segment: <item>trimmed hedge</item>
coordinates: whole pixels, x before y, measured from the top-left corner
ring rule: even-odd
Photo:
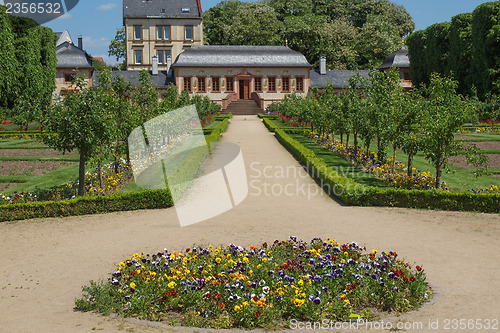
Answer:
[[[49,201],[26,203],[0,205],[0,222],[35,218],[58,217],[92,214],[99,214],[120,211],[126,211],[144,209],[155,209],[173,207],[173,202],[172,195],[168,189],[161,189],[159,190],[145,190],[136,192],[120,193],[111,196],[91,197],[80,197],[73,199],[57,201]],[[205,137],[208,144],[218,141],[222,133],[227,129],[230,117],[222,117],[224,118],[216,128],[211,129],[210,133]],[[195,166],[199,158],[197,151],[187,158],[194,162],[187,164]],[[198,168],[191,168],[185,172],[196,173]]]
[[[313,152],[291,137],[283,129],[276,129],[275,136],[280,143],[301,163],[307,166],[308,171],[326,187],[330,190],[329,194],[333,195],[349,205],[364,206],[399,207],[408,208],[431,209],[459,211],[467,211],[489,213],[500,213],[500,194],[477,194],[466,192],[444,192],[437,190],[416,190],[384,189],[362,185],[351,179],[340,175],[326,164],[323,159],[316,156]]]
[[[122,193],[110,196],[90,197],[80,197],[73,199],[57,201],[50,201],[27,203],[0,205],[0,222],[36,218],[57,217],[83,215],[90,214],[99,214],[120,211],[126,211],[144,209],[148,209],[167,208],[173,206],[172,196],[168,190],[146,190],[138,192]]]

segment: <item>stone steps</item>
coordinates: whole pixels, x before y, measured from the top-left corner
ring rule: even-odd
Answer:
[[[234,115],[257,115],[257,114],[262,112],[262,111],[258,105],[254,100],[236,100],[238,101],[233,101],[227,108],[226,110],[223,110],[222,114],[228,114],[230,113]]]

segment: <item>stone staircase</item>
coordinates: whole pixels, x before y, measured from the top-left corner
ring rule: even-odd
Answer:
[[[233,115],[257,115],[258,113],[262,113],[262,110],[254,100],[238,100],[231,102],[229,106],[224,111],[223,109],[222,114],[227,114],[231,113]]]

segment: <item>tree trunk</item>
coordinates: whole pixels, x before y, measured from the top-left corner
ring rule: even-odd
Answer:
[[[396,148],[397,147],[393,146],[393,173],[395,173],[396,157]]]
[[[436,162],[436,189],[440,189],[441,187],[442,166],[442,157],[440,156],[438,156],[438,158]]]
[[[357,132],[355,132],[353,133],[354,141],[354,147],[357,152],[358,143],[358,139]]]
[[[412,177],[412,169],[413,157],[413,153],[410,152],[408,155],[408,168],[407,173],[410,178]]]
[[[79,171],[79,180],[78,193],[79,197],[84,195],[85,167],[86,157],[86,152],[82,149],[80,152]]]
[[[99,185],[101,190],[103,189],[102,172],[102,166],[101,162],[99,162],[97,168],[99,181]]]
[[[350,136],[350,132],[347,132],[346,139],[346,147],[348,147],[349,143]]]
[[[340,135],[340,143],[343,144],[343,134],[345,133],[341,132]]]

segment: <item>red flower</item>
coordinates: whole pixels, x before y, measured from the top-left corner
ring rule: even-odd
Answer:
[[[405,283],[408,283],[408,281],[409,283],[408,278],[404,277],[403,279]]]
[[[226,306],[222,303],[218,303],[219,308],[223,310],[225,307]]]
[[[416,278],[415,280],[415,277],[411,276],[413,277],[410,277],[409,281],[410,279],[410,282],[415,282]]]
[[[263,313],[261,311],[257,311],[255,314],[255,317],[257,318]]]
[[[423,271],[422,270],[422,267],[418,266],[416,266],[416,270],[419,272]]]

